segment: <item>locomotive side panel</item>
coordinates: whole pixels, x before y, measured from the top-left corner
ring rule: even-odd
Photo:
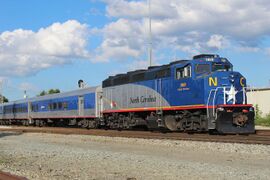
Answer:
[[[144,83],[130,84],[122,85],[105,88],[103,88],[103,104],[104,112],[111,112],[132,111],[142,111],[150,109],[155,109],[161,107],[166,107],[170,106],[169,102],[158,92],[160,87],[156,87],[160,84],[156,81],[149,81],[147,82],[148,86],[144,85],[142,84]]]

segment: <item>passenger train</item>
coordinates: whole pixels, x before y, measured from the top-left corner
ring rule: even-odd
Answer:
[[[246,90],[247,86],[245,77],[238,72],[233,71],[233,66],[228,59],[212,54],[203,54],[194,56],[192,60],[181,60],[160,66],[153,66],[146,69],[133,71],[109,77],[103,81],[101,86],[83,88],[73,91],[37,97],[30,98],[2,104],[0,107],[0,124],[16,124],[42,126],[77,126],[87,128],[132,129],[138,127],[142,127],[146,129],[153,130],[196,132],[215,132],[223,134],[232,133],[240,134],[243,133],[254,133],[254,109],[251,104],[247,104]]]

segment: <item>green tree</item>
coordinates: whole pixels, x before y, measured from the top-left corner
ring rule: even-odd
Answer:
[[[51,94],[60,93],[60,90],[58,89],[50,89],[48,92],[48,94]]]
[[[53,94],[60,93],[60,90],[58,89],[50,89],[47,91],[43,90],[43,92],[42,90],[38,96],[42,96],[50,94]]]
[[[43,96],[47,94],[46,91],[43,90],[39,95],[39,96]]]
[[[256,104],[255,107],[255,120],[259,121],[260,120],[262,119],[262,112],[259,108],[258,104]]]
[[[2,102],[7,103],[5,102],[9,102],[9,100],[4,96],[0,95],[0,102]],[[2,101],[2,97],[3,97],[3,101]]]

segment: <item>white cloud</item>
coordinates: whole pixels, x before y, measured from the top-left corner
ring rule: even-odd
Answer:
[[[199,31],[208,32],[214,34],[221,34],[225,33],[239,38],[252,39],[265,34],[269,35],[270,25],[269,19],[270,15],[269,9],[270,5],[268,0],[250,0],[247,4],[247,0],[218,0],[220,1],[204,0],[199,1],[195,0],[166,0],[168,1],[160,0],[152,1],[152,16],[154,20],[153,25],[159,27],[157,31],[162,34],[180,34],[187,31]],[[111,16],[121,18],[131,19],[131,17],[135,15],[141,18],[147,18],[147,5],[146,1],[137,1],[115,0],[107,0],[107,13]],[[164,18],[159,18],[161,13]]]
[[[228,44],[226,38],[224,36],[215,34],[216,35],[212,35],[208,41],[206,42],[208,43],[206,43],[208,47],[216,49],[221,49],[223,48]]]
[[[126,17],[134,19],[140,19],[149,16],[148,6],[148,2],[146,1],[135,1],[115,0],[103,0],[108,4],[107,8],[107,12],[108,16],[121,18],[122,17]],[[157,18],[162,19],[170,17],[175,17],[173,16],[177,15],[177,10],[174,4],[170,3],[166,1],[158,1],[154,0],[156,1],[151,1],[153,2],[151,6],[152,13],[151,13],[153,17]]]
[[[22,82],[24,83],[19,84],[18,89],[22,91],[23,93],[23,91],[30,92],[39,92],[40,90],[38,87],[31,83],[26,82]]]
[[[73,58],[89,58],[90,55],[86,48],[89,31],[87,25],[78,23],[78,21],[70,20],[63,23],[55,23],[48,27],[40,29],[36,32],[29,30],[17,29],[13,31],[5,31],[0,34],[0,76],[23,76],[33,74],[49,67],[71,63]]]
[[[149,62],[144,60],[137,60],[139,61],[135,61],[128,66],[129,70],[145,69],[149,66]]]
[[[96,50],[97,55],[94,59],[98,61],[109,61],[110,59],[119,60],[127,59],[131,57],[139,57],[144,47],[142,46],[144,43],[144,33],[142,30],[141,23],[136,21],[131,21],[124,19],[120,19],[115,22],[113,22],[107,25],[101,30],[99,30],[103,33],[104,39],[102,43]]]
[[[256,49],[259,45],[262,38],[270,36],[270,4],[268,0],[251,0],[247,2],[246,0],[221,0],[217,1],[209,0],[203,0],[199,1],[195,0],[152,0],[152,20],[153,42],[156,52],[165,48],[176,49],[193,54],[204,52],[211,52],[229,48],[247,50]],[[97,52],[100,59],[106,60],[118,58],[124,59],[129,57],[131,58],[140,59],[142,55],[146,53],[147,44],[148,14],[147,0],[103,0],[107,5],[107,16],[117,19],[100,30],[103,34],[104,38],[102,45],[99,47]]]

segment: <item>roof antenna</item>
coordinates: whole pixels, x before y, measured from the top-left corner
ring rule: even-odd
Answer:
[[[78,87],[80,88],[84,88],[85,86],[85,84],[83,80],[81,78],[78,82]]]
[[[151,0],[148,0],[148,5],[149,21],[149,43],[148,52],[149,66],[152,66],[152,33],[151,20],[152,22],[151,15]]]

